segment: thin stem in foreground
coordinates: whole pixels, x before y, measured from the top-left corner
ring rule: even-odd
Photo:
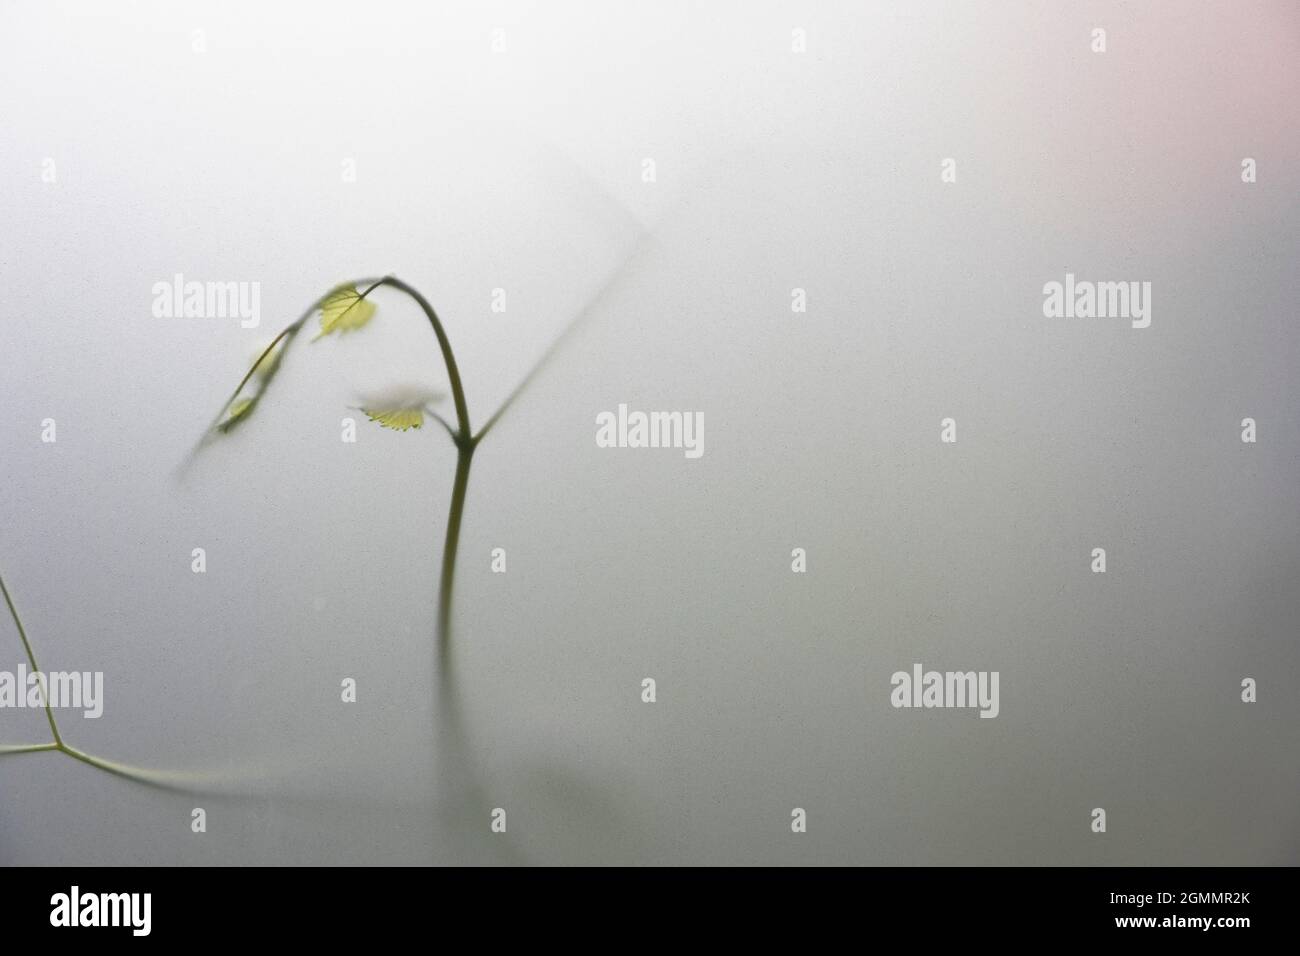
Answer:
[[[0,575],[0,589],[16,626],[30,665],[34,673],[40,673],[40,669],[37,663],[30,643],[20,618],[15,607],[2,575]],[[54,744],[58,749],[62,749],[64,744],[56,724],[43,681],[37,681],[45,713],[54,738]]]
[[[158,772],[146,770],[92,756],[68,744],[60,734],[46,690],[45,682],[38,680],[37,684],[46,716],[54,738],[53,742],[41,744],[0,746],[0,756],[30,753],[59,752],[94,767],[124,778],[163,789],[180,790],[190,789],[184,775]],[[41,672],[29,639],[6,584],[0,574],[0,590],[17,629],[33,674]]]
[[[23,745],[10,745],[0,746],[0,756],[25,753],[33,753],[59,750],[59,746],[54,743],[47,743],[43,744]]]

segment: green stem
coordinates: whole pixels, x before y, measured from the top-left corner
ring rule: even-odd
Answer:
[[[96,757],[68,745],[60,744],[56,749],[75,759],[88,765],[120,777],[162,789],[185,790],[185,787],[168,779],[171,775],[152,772]]]
[[[428,317],[439,344],[448,376],[456,411],[459,434],[456,438],[459,447],[462,440],[468,442],[472,440],[472,435],[466,401],[458,368],[449,340],[440,320],[432,306],[419,291],[403,281],[391,275],[380,280],[378,284],[388,285],[405,293],[417,303]]]
[[[45,744],[0,746],[0,755],[7,755],[25,753],[31,753],[51,751],[56,751],[60,749],[58,744],[52,743]]]
[[[461,524],[465,505],[468,481],[475,445],[472,441],[466,441],[462,435],[457,437],[458,456],[445,536],[438,603],[437,631],[439,676],[445,688],[450,675],[450,629],[451,607],[455,569]]]
[[[452,596],[460,530],[464,511],[469,473],[477,440],[473,435],[464,390],[457,363],[447,334],[434,308],[418,290],[396,277],[388,276],[378,282],[403,292],[418,304],[428,319],[437,339],[444,362],[456,412],[457,430],[448,429],[457,448],[457,464],[445,536],[438,599],[436,636],[440,681],[445,688],[450,678],[450,625]]]
[[[24,628],[2,576],[0,576],[0,589],[16,626],[33,672],[41,672]],[[62,749],[64,745],[56,724],[45,690],[44,685],[38,682],[40,689],[42,702],[54,739],[55,746]]]

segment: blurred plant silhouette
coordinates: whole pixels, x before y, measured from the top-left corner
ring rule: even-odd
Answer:
[[[424,313],[438,342],[454,405],[454,422],[449,422],[433,408],[440,395],[428,390],[405,388],[370,398],[359,408],[371,421],[385,428],[403,432],[421,429],[427,416],[442,424],[458,451],[438,587],[438,607],[435,633],[440,679],[446,679],[450,652],[450,614],[458,544],[470,468],[476,448],[516,396],[512,395],[476,434],[472,431],[466,399],[454,353],[439,316],[426,298],[413,287],[392,275],[343,283],[316,301],[300,318],[280,332],[258,356],[217,415],[199,447],[227,433],[250,418],[283,365],[284,357],[310,318],[319,313],[320,329],[313,342],[330,335],[350,335],[371,323],[378,309],[370,297],[380,287],[394,288],[412,299]]]
[[[464,729],[452,662],[451,611],[459,540],[471,466],[476,450],[526,388],[639,258],[648,237],[643,231],[638,249],[591,295],[478,431],[473,431],[459,369],[444,326],[431,304],[419,291],[394,275],[343,282],[318,299],[261,350],[184,462],[187,466],[207,444],[221,439],[253,417],[295,340],[313,316],[319,315],[319,329],[312,342],[331,335],[350,336],[371,323],[379,309],[370,296],[382,287],[398,291],[415,303],[424,314],[437,341],[450,389],[453,413],[446,418],[435,407],[445,396],[426,388],[399,387],[364,399],[359,410],[380,427],[402,432],[420,430],[428,418],[440,423],[457,450],[438,578],[436,623],[433,630],[435,675],[435,811],[445,824],[436,837],[441,859],[459,857],[472,862],[519,862],[518,851],[499,835],[489,835],[485,823],[490,806],[481,790]],[[207,772],[152,770],[103,759],[69,745],[61,735],[47,697],[41,699],[54,740],[40,744],[0,745],[0,756],[29,753],[57,752],[114,775],[160,789],[192,793],[248,794],[247,783],[232,776],[231,770]],[[8,589],[0,577],[0,588],[33,672],[38,670],[34,652]],[[245,772],[259,776],[268,768],[248,766]],[[575,781],[565,778],[566,793],[577,792]]]
[[[450,388],[455,422],[448,422],[433,407],[441,396],[424,388],[399,388],[369,399],[359,408],[371,421],[385,428],[403,432],[421,429],[427,415],[441,424],[456,447],[457,453],[439,575],[435,632],[436,664],[435,714],[436,774],[440,792],[436,810],[452,824],[449,830],[465,839],[476,830],[473,817],[476,810],[486,813],[463,730],[460,706],[451,666],[451,607],[460,533],[472,461],[476,448],[518,394],[518,388],[476,434],[472,430],[466,398],[455,356],[442,322],[428,300],[412,286],[392,276],[343,283],[322,297],[266,346],[221,409],[200,446],[249,419],[281,367],[285,355],[311,316],[319,312],[320,329],[313,342],[332,334],[349,335],[370,324],[378,309],[370,297],[380,287],[391,287],[413,300],[425,315],[436,338]],[[491,844],[493,851],[509,850],[505,844]]]
[[[313,303],[297,320],[285,328],[258,354],[188,458],[187,463],[206,445],[221,438],[250,419],[277,375],[292,344],[314,314],[319,316],[320,329],[312,342],[331,335],[348,336],[368,325],[379,311],[370,296],[384,286],[404,294],[422,310],[436,338],[450,388],[453,410],[451,422],[434,408],[442,396],[426,388],[399,388],[366,399],[359,409],[378,426],[403,432],[421,429],[427,417],[439,422],[458,450],[438,576],[437,616],[434,629],[438,763],[437,776],[445,791],[438,803],[440,813],[461,817],[453,831],[464,833],[480,829],[481,816],[470,822],[468,813],[483,811],[463,733],[458,697],[452,673],[451,609],[459,540],[471,466],[476,449],[522,392],[611,285],[607,284],[569,323],[500,406],[477,432],[473,432],[459,369],[444,326],[431,304],[418,290],[392,275],[341,283]],[[226,789],[230,781],[220,774],[200,774],[149,770],[99,758],[71,746],[63,739],[48,700],[42,695],[42,702],[54,740],[44,744],[0,745],[0,756],[24,753],[59,752],[104,771],[159,788],[191,792]],[[38,671],[34,652],[8,590],[1,578],[0,587],[33,671]],[[494,853],[511,852],[503,841],[493,841]]]

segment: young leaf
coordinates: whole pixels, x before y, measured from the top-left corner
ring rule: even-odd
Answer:
[[[423,410],[419,407],[413,408],[381,409],[373,409],[362,408],[363,413],[367,415],[370,420],[379,424],[384,427],[400,431],[420,428],[423,423]]]
[[[354,331],[367,324],[376,312],[376,306],[367,299],[364,299],[354,286],[344,285],[334,290],[322,303],[320,320],[321,331],[313,341],[337,331],[341,332]]]
[[[249,397],[237,399],[231,403],[226,417],[217,426],[218,430],[225,433],[248,417],[256,405],[259,396]]]
[[[371,420],[386,428],[402,431],[421,428],[425,413],[436,415],[429,406],[444,397],[443,392],[418,386],[406,385],[391,388],[383,393],[364,399],[359,409]]]

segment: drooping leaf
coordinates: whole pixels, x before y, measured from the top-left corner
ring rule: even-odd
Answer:
[[[359,409],[371,420],[386,428],[402,431],[421,428],[426,414],[436,415],[431,406],[445,396],[443,392],[420,385],[405,384],[391,387],[378,394],[366,397],[361,403]]]
[[[320,319],[321,331],[315,338],[318,339],[337,331],[341,332],[354,331],[366,325],[376,312],[376,307],[369,299],[363,298],[355,287],[345,285],[336,289],[322,302]]]
[[[367,415],[370,420],[377,423],[386,428],[401,431],[420,428],[423,423],[423,410],[420,406],[412,408],[378,409],[362,408],[363,413]]]

